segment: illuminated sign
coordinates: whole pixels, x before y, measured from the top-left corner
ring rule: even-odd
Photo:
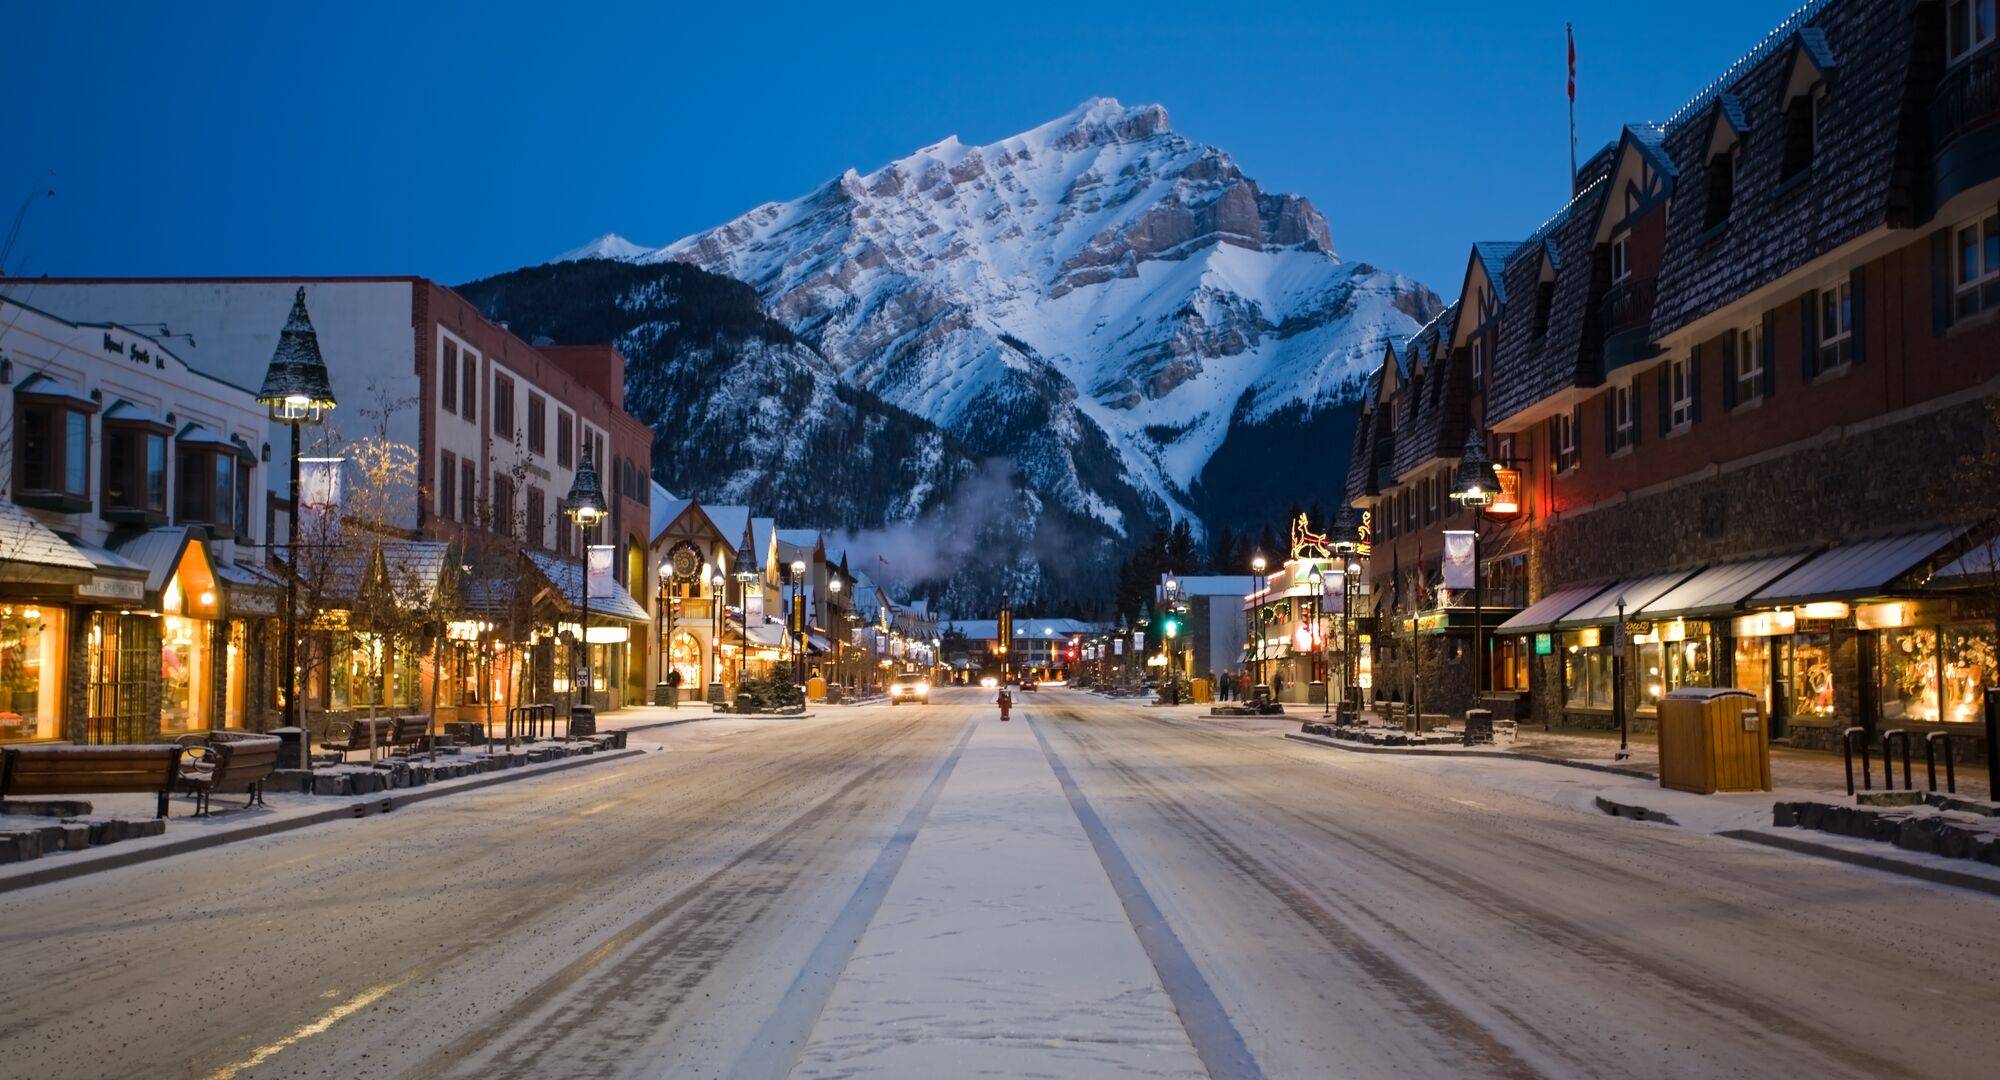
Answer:
[[[1520,498],[1521,474],[1519,470],[1501,467],[1495,469],[1499,490],[1486,511],[1489,516],[1500,517],[1511,516],[1520,513]]]
[[[1553,637],[1551,633],[1543,632],[1534,635],[1534,655],[1545,656],[1553,654]]]
[[[1372,553],[1373,522],[1373,513],[1371,509],[1361,511],[1361,520],[1357,530],[1357,539],[1356,554],[1361,557],[1366,558]]]

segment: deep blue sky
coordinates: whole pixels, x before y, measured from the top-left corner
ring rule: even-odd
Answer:
[[[1558,207],[1566,191],[1563,20],[1579,22],[1579,153],[1586,155],[1629,119],[1663,118],[1784,17],[1796,0],[1686,0],[1673,4],[1416,3],[1152,4],[634,4],[612,15],[598,4],[494,1],[408,13],[425,5],[104,5],[46,2],[10,7],[0,57],[11,100],[0,152],[0,231],[45,168],[57,195],[36,204],[5,270],[32,274],[421,273],[450,283],[538,261],[608,230],[655,245],[727,219],[762,201],[796,196],[850,166],[865,170],[951,133],[978,144],[1033,126],[1096,94],[1166,105],[1178,131],[1225,148],[1267,190],[1303,193],[1325,212],[1341,254],[1413,273],[1448,298],[1456,292],[1469,241],[1521,236]]]

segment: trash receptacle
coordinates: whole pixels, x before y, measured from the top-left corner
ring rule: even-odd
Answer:
[[[573,705],[568,719],[567,736],[571,738],[588,737],[596,734],[595,708],[591,705]]]
[[[1482,708],[1468,709],[1465,715],[1463,745],[1488,744],[1494,743],[1493,714],[1491,710]]]
[[[827,697],[827,682],[823,677],[816,675],[808,679],[805,690],[805,698],[810,701],[825,701]]]
[[[1206,678],[1198,678],[1190,681],[1190,697],[1193,702],[1199,704],[1207,704],[1213,701],[1213,682]]]
[[[1660,786],[1707,795],[1721,791],[1768,791],[1772,788],[1767,730],[1759,699],[1747,691],[1731,688],[1684,687],[1666,693],[1658,708]]]

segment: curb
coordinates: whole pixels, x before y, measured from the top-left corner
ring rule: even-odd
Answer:
[[[1935,883],[1960,887],[2000,898],[2000,880],[1937,867],[1918,864],[1864,852],[1858,852],[1788,836],[1751,830],[1738,829],[1720,832],[1715,835],[1772,848],[1809,855]]]
[[[388,812],[399,807],[508,782],[531,779],[586,766],[642,755],[646,752],[637,748],[579,756],[536,770],[509,770],[448,787],[397,790],[399,795],[384,794],[287,819],[107,855],[84,862],[54,865],[0,879],[0,894],[179,855],[273,835],[335,821]]]
[[[1593,771],[1657,782],[1658,775],[1634,768],[1598,764],[1544,756],[1493,751],[1460,749],[1426,750],[1356,745],[1314,736],[1288,732],[1282,737],[1296,741],[1360,754],[1381,754],[1418,757],[1471,757],[1498,760],[1523,761]]]
[[[601,732],[622,731],[628,733],[661,729],[712,720],[761,716],[785,719],[806,719],[815,717],[817,713],[785,714],[741,714],[724,712],[693,716],[687,718],[653,722],[617,728],[604,728]]]
[[[1599,795],[1594,797],[1595,806],[1607,815],[1622,817],[1634,820],[1655,822],[1678,827],[1679,823],[1669,815],[1643,806],[1623,803]]]

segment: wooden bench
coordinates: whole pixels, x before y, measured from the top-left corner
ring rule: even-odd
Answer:
[[[397,720],[387,717],[374,718],[356,718],[348,721],[346,730],[340,738],[324,740],[320,743],[320,749],[337,752],[344,762],[347,753],[356,750],[370,751],[371,759],[375,750],[387,748],[391,743]]]
[[[182,739],[187,749],[198,756],[184,762],[177,784],[178,790],[196,796],[198,817],[210,813],[210,796],[216,791],[241,789],[249,795],[244,808],[263,804],[263,782],[276,767],[282,744],[278,737],[231,731],[216,731]]]
[[[399,748],[421,749],[429,738],[430,718],[424,715],[406,715],[392,718],[394,722],[389,744],[392,749]]]
[[[0,797],[152,792],[158,795],[157,817],[168,816],[168,798],[179,776],[183,747],[169,744],[137,744],[133,745],[57,745],[8,748],[0,758]]]

